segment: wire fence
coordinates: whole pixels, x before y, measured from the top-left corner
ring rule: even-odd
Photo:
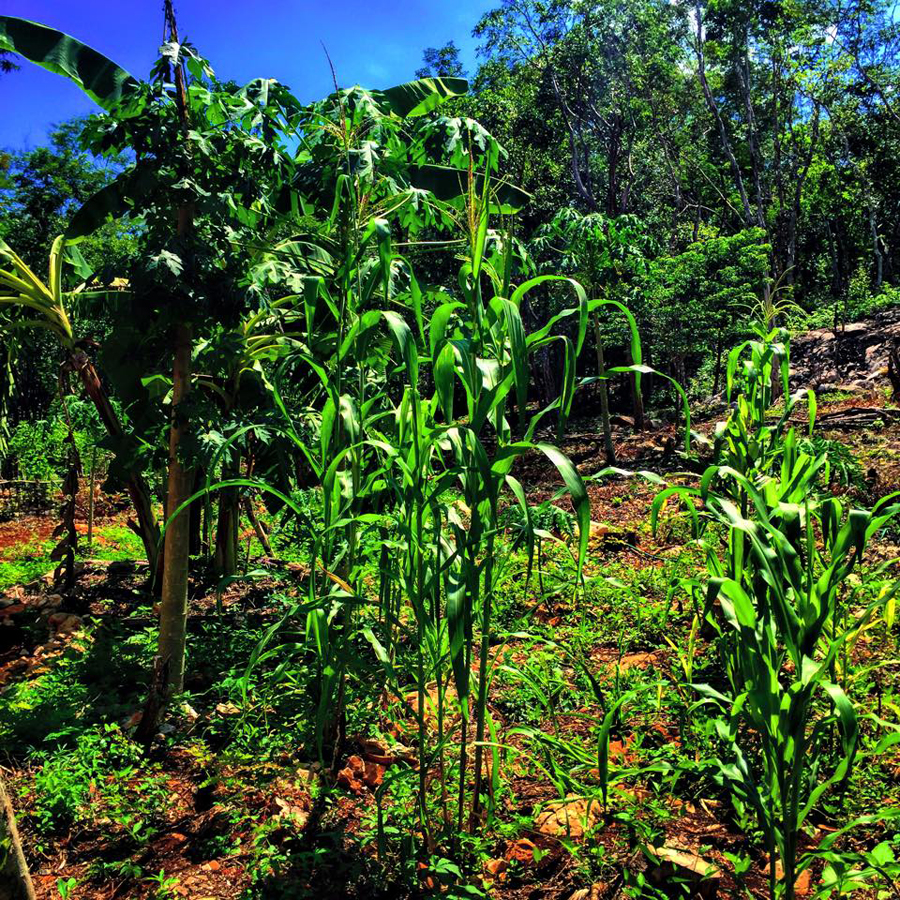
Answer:
[[[44,512],[53,507],[52,491],[53,487],[50,481],[10,480],[0,480],[0,517],[10,517],[23,514]]]

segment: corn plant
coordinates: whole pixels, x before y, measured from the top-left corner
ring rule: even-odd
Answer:
[[[768,475],[780,465],[790,438],[796,444],[795,429],[787,427],[790,418],[798,404],[805,400],[808,406],[808,430],[811,435],[815,425],[816,399],[812,391],[804,388],[789,394],[789,334],[783,329],[766,330],[763,326],[757,326],[757,337],[739,344],[728,355],[726,371],[726,398],[735,405],[727,420],[716,428],[715,455],[718,462],[746,475],[752,481]],[[772,413],[776,396],[776,385],[780,388],[784,401],[780,415]]]
[[[900,509],[882,504],[872,512],[848,509],[837,497],[820,502],[788,503],[779,500],[779,486],[772,480],[760,490],[736,473],[728,473],[742,484],[753,510],[753,519],[746,518],[729,498],[709,494],[706,508],[729,532],[724,563],[710,551],[704,613],[717,634],[717,643],[731,692],[720,692],[707,685],[694,685],[702,696],[721,710],[716,728],[728,755],[720,760],[721,774],[739,808],[754,813],[765,838],[770,860],[770,896],[793,898],[796,878],[815,858],[801,849],[803,825],[828,789],[846,783],[857,756],[858,726],[855,709],[841,686],[832,680],[835,661],[845,641],[888,599],[883,595],[846,628],[836,628],[841,595],[848,578],[860,562],[867,543]],[[835,767],[826,772],[824,763],[835,725],[841,738]],[[781,864],[781,878],[776,873],[776,858]]]
[[[662,489],[653,502],[651,520],[655,528],[660,511],[670,499],[682,500],[693,521],[695,534],[705,539],[707,578],[686,581],[698,612],[713,630],[728,689],[722,691],[704,683],[689,686],[717,711],[716,728],[725,753],[718,761],[722,779],[740,812],[755,815],[769,854],[769,896],[794,898],[796,878],[811,865],[816,855],[801,846],[804,825],[827,791],[846,785],[857,757],[859,731],[855,708],[836,676],[839,656],[880,607],[891,603],[899,583],[892,584],[857,616],[850,618],[851,576],[860,565],[867,543],[900,509],[887,497],[871,511],[851,509],[844,499],[821,494],[821,484],[829,484],[828,456],[785,426],[796,404],[807,399],[811,433],[817,409],[813,392],[804,390],[788,395],[789,347],[786,332],[759,330],[758,338],[737,346],[728,357],[727,386],[729,397],[737,394],[731,415],[717,430],[716,462],[705,471],[697,487],[675,486]],[[774,379],[779,378],[784,396],[784,410],[772,416]],[[833,766],[825,766],[837,731],[839,748]]]

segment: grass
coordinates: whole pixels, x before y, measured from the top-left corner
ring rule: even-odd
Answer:
[[[5,551],[5,559],[0,560],[0,591],[17,584],[27,584],[53,571],[56,564],[49,558],[55,544],[55,540],[39,540],[35,539]],[[126,526],[112,523],[95,526],[92,548],[88,549],[85,536],[81,534],[78,559],[88,558],[109,561],[122,561],[140,558],[143,554],[143,547],[137,535]]]
[[[34,581],[53,569],[55,564],[51,561],[49,557],[54,545],[54,541],[36,541],[16,547],[12,558],[0,560],[0,590],[4,590],[17,584],[24,584]]]

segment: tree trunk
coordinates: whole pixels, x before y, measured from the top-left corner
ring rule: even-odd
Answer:
[[[634,432],[642,432],[645,427],[644,408],[642,392],[638,389],[636,373],[631,373],[631,381],[633,404]]]
[[[716,344],[716,355],[714,373],[714,379],[712,389],[712,398],[718,395],[722,372],[723,350],[724,350],[721,330],[717,335]]]
[[[696,34],[695,50],[698,64],[698,76],[706,103],[715,121],[722,148],[729,162],[741,200],[745,222],[749,227],[755,223],[751,209],[740,166],[735,156],[722,114],[713,95],[706,76],[704,42],[705,38],[705,28],[700,0],[695,0],[694,6]]]
[[[604,354],[600,331],[599,319],[595,312],[593,317],[596,351],[601,406],[601,414],[606,460],[609,465],[615,465],[615,451],[612,436],[610,420],[607,383],[604,377],[606,372]]]
[[[35,900],[35,893],[21,845],[13,809],[5,788],[2,778],[0,778],[0,900]]]
[[[169,523],[168,518],[189,498],[193,482],[193,473],[183,458],[182,439],[188,431],[188,421],[184,412],[191,385],[191,363],[193,336],[191,323],[183,317],[175,326],[174,337],[172,405],[169,439],[168,479],[166,505],[168,526],[166,530],[164,547],[165,563],[163,574],[157,663],[167,675],[168,683],[160,687],[166,696],[183,691],[184,682],[186,625],[187,627],[190,535],[190,517],[186,510]],[[186,86],[183,66],[174,65],[176,100],[184,141],[188,140],[189,126]],[[193,230],[194,206],[189,203],[177,208],[176,233],[181,240]],[[179,40],[172,0],[165,0],[164,9],[170,40],[177,44]]]
[[[876,263],[876,286],[880,289],[883,283],[883,255],[881,249],[874,207],[870,202],[868,211],[869,225],[872,237],[873,252]]]
[[[252,497],[248,496],[243,499],[248,517],[266,556],[270,557],[274,556],[270,541],[265,526],[261,523],[254,510]]]
[[[190,523],[189,555],[196,556],[202,552],[202,523],[203,503],[195,502],[189,507]],[[204,475],[202,467],[198,467],[194,473],[192,493],[196,494],[203,487]]]
[[[233,576],[237,570],[239,505],[240,499],[238,488],[224,488],[219,490],[219,499],[214,558],[214,572],[219,578]],[[223,468],[222,477],[223,481],[238,477],[240,472],[240,462],[236,464],[226,464]]]
[[[151,574],[157,570],[159,534],[159,528],[153,509],[150,490],[141,472],[135,467],[130,467],[127,474],[127,487],[137,518],[137,523],[131,523],[133,528],[140,537],[146,553]],[[111,437],[118,442],[126,439],[125,432],[101,382],[95,366],[83,351],[77,350],[70,353],[67,366],[77,373],[87,394],[96,408],[101,421]]]
[[[165,557],[160,608],[159,656],[164,665],[168,665],[169,677],[168,691],[176,693],[183,691],[187,616],[190,532],[190,516],[186,510],[169,523],[165,535],[164,551]],[[193,474],[180,455],[180,447],[186,428],[181,408],[190,390],[191,372],[192,331],[190,323],[179,323],[175,329],[172,414],[169,441],[169,458],[167,504],[167,520],[189,496],[193,482]]]

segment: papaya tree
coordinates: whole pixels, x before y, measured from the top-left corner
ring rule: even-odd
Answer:
[[[275,144],[260,138],[277,116],[286,116],[280,101],[293,99],[274,82],[258,80],[242,88],[218,85],[210,67],[189,46],[179,43],[170,6],[166,8],[168,38],[148,82],[141,82],[111,61],[75,39],[44,26],[11,17],[0,17],[0,46],[70,79],[94,98],[105,111],[90,122],[84,138],[95,152],[131,152],[134,163],[83,207],[65,237],[75,241],[112,216],[129,215],[138,235],[130,272],[124,273],[131,287],[131,302],[145,317],[148,332],[168,335],[172,364],[169,441],[168,510],[171,515],[193,489],[190,400],[191,362],[196,332],[217,323],[238,320],[246,294],[237,287],[251,252],[245,248],[258,223],[274,208],[269,199],[277,195],[284,156]],[[186,517],[175,518],[166,530],[160,624],[159,659],[171,691],[183,686],[189,532]]]

